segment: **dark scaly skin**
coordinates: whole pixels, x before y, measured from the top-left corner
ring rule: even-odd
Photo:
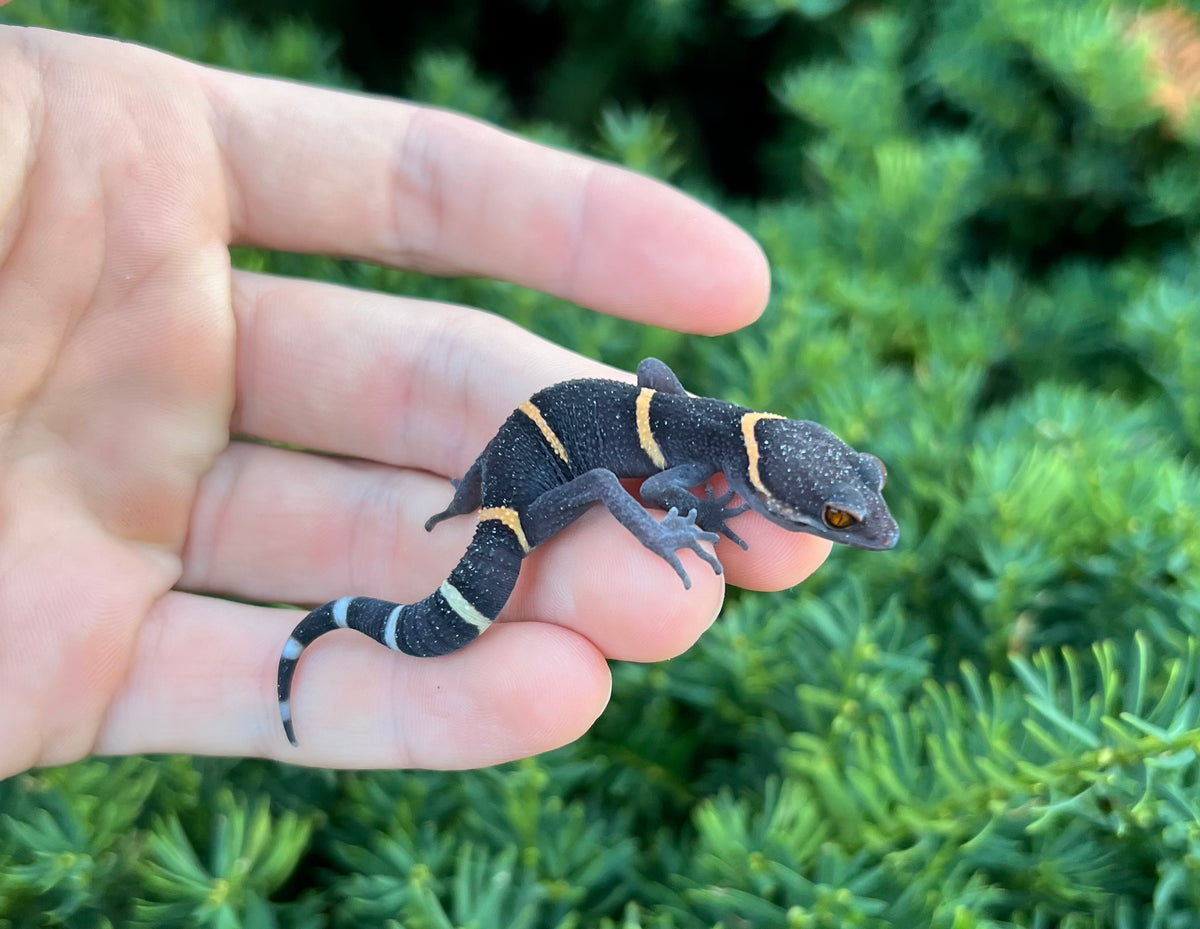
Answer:
[[[638,366],[638,386],[598,379],[568,381],[543,389],[510,415],[460,482],[450,506],[426,522],[427,531],[444,519],[479,511],[477,531],[465,554],[440,589],[416,604],[403,605],[365,597],[342,598],[313,610],[297,626],[283,649],[278,672],[278,693],[285,732],[296,745],[290,710],[291,681],[302,650],[321,635],[338,628],[352,628],[395,650],[423,658],[446,654],[469,644],[496,618],[513,590],[525,554],[573,522],[590,506],[599,502],[645,546],[668,562],[688,588],[691,583],[676,552],[690,548],[719,575],[723,567],[700,542],[715,542],[722,535],[747,548],[727,522],[749,508],[782,527],[860,548],[884,550],[896,545],[900,533],[881,494],[887,474],[878,458],[855,451],[820,424],[760,413],[720,400],[689,396],[666,364],[649,357]],[[621,485],[620,478],[643,478],[641,498],[668,513],[658,521]],[[717,498],[707,481],[721,472],[732,490]],[[744,503],[731,507],[735,492]],[[690,490],[704,484],[703,497]]]

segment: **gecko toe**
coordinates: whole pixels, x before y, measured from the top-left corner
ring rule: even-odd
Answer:
[[[685,590],[690,590],[691,586],[690,578],[683,566],[681,561],[676,556],[672,555],[672,557],[667,559],[683,583]]]

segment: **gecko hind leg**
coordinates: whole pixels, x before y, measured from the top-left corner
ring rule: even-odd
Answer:
[[[446,519],[471,513],[480,508],[482,504],[481,483],[481,467],[478,459],[468,470],[462,479],[454,482],[455,492],[454,497],[446,509],[430,517],[425,524],[425,531],[431,531],[440,522]]]

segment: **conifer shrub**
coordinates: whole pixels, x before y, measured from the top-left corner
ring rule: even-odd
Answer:
[[[1183,4],[1019,0],[851,3],[846,0],[526,0],[406,14],[401,57],[377,46],[384,29],[333,4],[14,0],[2,20],[117,35],[222,66],[408,94],[668,178],[724,208],[761,240],[773,263],[774,294],[762,321],[715,341],[636,327],[507,284],[438,279],[344,262],[240,250],[243,266],[485,306],[584,353],[627,367],[649,353],[668,359],[691,390],[821,421],[889,463],[888,498],[904,530],[900,549],[884,555],[841,550],[802,588],[771,595],[732,592],[722,618],[691,652],[667,664],[617,666],[613,704],[585,739],[537,759],[471,773],[333,773],[251,761],[177,758],[92,760],[0,781],[0,926],[394,926],[447,929],[936,927],[940,929],[1184,929],[1200,925],[1200,319],[1199,10]],[[506,55],[480,28],[504,14],[550,42]]]

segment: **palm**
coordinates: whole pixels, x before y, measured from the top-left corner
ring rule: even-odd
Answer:
[[[235,332],[229,297],[229,257],[222,241],[225,191],[211,140],[196,139],[194,101],[181,101],[175,112],[123,107],[119,85],[100,101],[74,94],[63,84],[79,80],[73,69],[46,68],[39,97],[4,106],[0,135],[15,143],[32,170],[25,176],[5,170],[0,202],[21,205],[8,213],[0,304],[4,309],[5,412],[3,417],[0,556],[7,582],[0,586],[0,621],[9,647],[0,652],[0,705],[19,709],[0,718],[0,744],[18,747],[17,765],[60,760],[88,752],[117,688],[127,679],[142,624],[158,599],[177,582],[197,484],[226,444],[234,392]],[[183,164],[194,166],[186,177],[166,169]]]
[[[273,664],[296,614],[224,599],[307,602],[355,591],[411,599],[427,592],[460,551],[469,525],[424,536],[419,526],[450,494],[442,475],[460,474],[510,408],[549,380],[601,370],[479,313],[230,271],[230,241],[290,250],[349,254],[425,268],[505,277],[613,312],[694,331],[719,331],[754,316],[764,294],[762,258],[742,234],[681,196],[644,179],[544,150],[450,115],[209,71],[129,46],[34,31],[0,30],[0,389],[0,775],[97,752],[178,751],[266,755],[324,764],[463,766],[492,762],[558,745],[587,727],[607,698],[606,656],[653,660],[684,649],[710,620],[722,592],[714,577],[685,598],[673,577],[619,530],[602,520],[535,555],[505,616],[512,619],[465,651],[436,661],[404,660],[354,640],[307,657],[296,708],[311,725],[300,753],[287,747],[274,715]],[[822,544],[791,539],[773,568],[727,558],[731,575],[754,587],[793,583],[823,556]],[[591,542],[605,532],[617,575],[625,563],[630,596],[613,595],[614,574],[589,594]],[[232,433],[339,453],[332,459],[231,439]]]

